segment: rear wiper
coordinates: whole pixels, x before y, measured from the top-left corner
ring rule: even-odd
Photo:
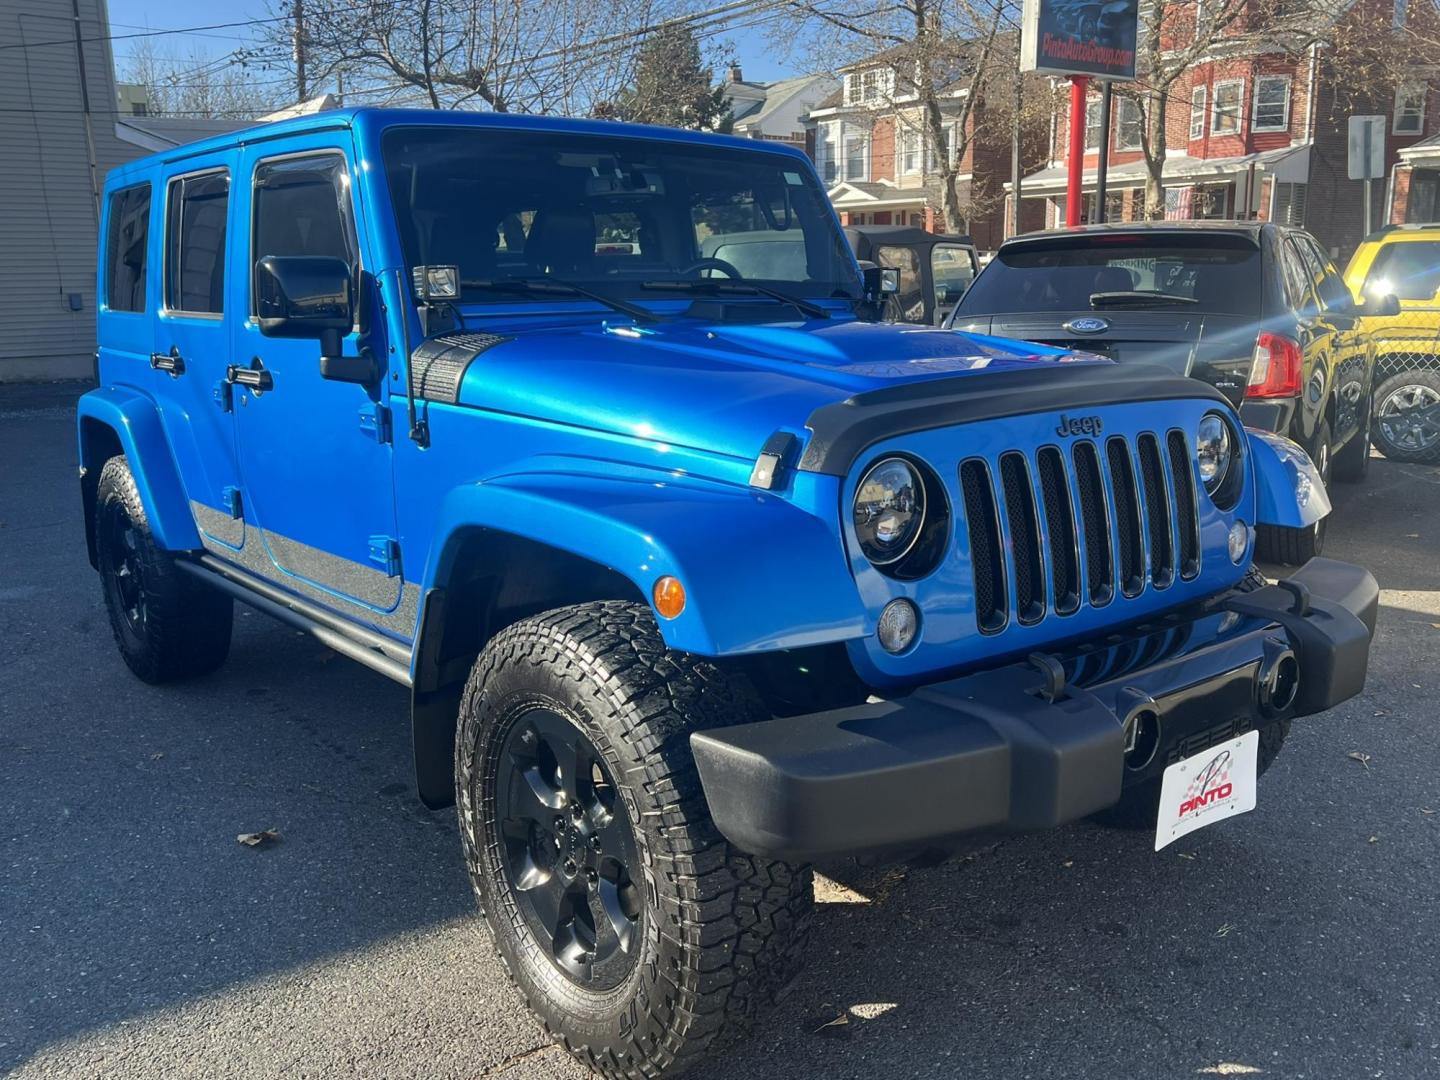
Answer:
[[[1197,304],[1196,298],[1175,294],[1150,291],[1105,291],[1090,294],[1089,299],[1090,306],[1097,309],[1102,307],[1152,303],[1160,304],[1167,303]]]
[[[811,318],[828,319],[832,315],[828,309],[779,289],[749,281],[704,279],[700,280],[648,281],[639,284],[644,289],[696,292],[736,293],[747,295],[762,295],[790,305]]]
[[[552,279],[541,280],[521,278],[496,278],[492,279],[462,279],[460,287],[494,291],[538,295],[550,295],[578,297],[592,300],[638,320],[659,321],[661,316],[643,307],[614,298],[569,282]]]

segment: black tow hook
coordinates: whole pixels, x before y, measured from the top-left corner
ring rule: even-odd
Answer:
[[[1027,662],[1039,672],[1044,680],[1040,686],[1032,691],[1048,703],[1053,704],[1066,698],[1066,688],[1067,682],[1063,665],[1056,657],[1050,654],[1036,652],[1027,656]]]

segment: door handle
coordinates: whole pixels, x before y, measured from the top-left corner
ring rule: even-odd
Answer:
[[[177,377],[185,372],[185,362],[176,345],[172,347],[169,353],[151,353],[150,358],[150,365],[152,369],[164,371],[173,377]]]
[[[241,367],[237,365],[227,366],[226,381],[232,384],[244,386],[250,388],[259,394],[273,389],[273,379],[271,373],[264,369],[257,356],[250,367]]]

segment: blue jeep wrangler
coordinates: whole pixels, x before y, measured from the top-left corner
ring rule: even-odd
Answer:
[[[607,123],[472,114],[354,110],[285,121],[152,156],[112,173],[105,188],[97,382],[78,407],[80,474],[90,549],[122,656],[137,676],[153,684],[209,673],[226,658],[236,598],[410,688],[418,795],[431,807],[456,803],[471,881],[510,974],[552,1036],[603,1075],[650,1078],[691,1064],[791,980],[805,951],[814,859],[943,851],[981,831],[1049,828],[1092,815],[1151,830],[1158,847],[1188,829],[1246,809],[1292,723],[1361,691],[1379,593],[1364,569],[1318,558],[1275,586],[1252,569],[1256,525],[1308,525],[1330,509],[1315,468],[1293,443],[1244,431],[1227,399],[1199,380],[1019,342],[875,321],[886,274],[859,270],[808,160],[777,145]]]

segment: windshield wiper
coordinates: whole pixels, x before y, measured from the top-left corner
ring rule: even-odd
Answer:
[[[549,295],[579,297],[592,300],[638,320],[659,321],[661,316],[643,307],[620,300],[566,281],[551,279],[540,280],[521,278],[496,278],[492,279],[462,279],[460,287],[492,291],[536,295]]]
[[[1097,309],[1103,307],[1153,303],[1158,304],[1171,303],[1194,304],[1199,303],[1195,298],[1176,294],[1150,291],[1105,291],[1090,294],[1089,299],[1090,306]]]
[[[830,319],[831,312],[823,307],[779,289],[749,281],[738,281],[734,279],[667,280],[643,281],[639,286],[644,289],[716,293],[736,293],[744,295],[762,295],[790,305],[811,318]]]

